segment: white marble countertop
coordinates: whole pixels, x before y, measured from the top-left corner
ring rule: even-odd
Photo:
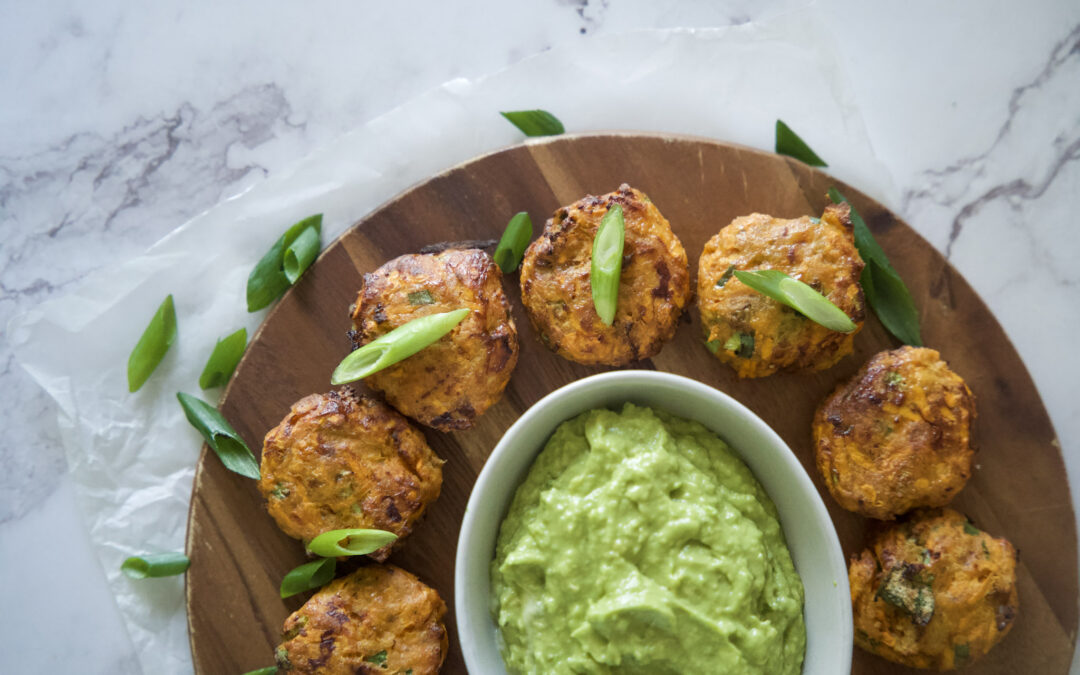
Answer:
[[[67,292],[95,269],[129,259],[193,216],[289,165],[319,145],[450,78],[480,76],[559,44],[640,28],[721,26],[756,21],[804,2],[681,2],[557,0],[391,3],[126,3],[108,0],[92,4],[4,3],[0,9],[0,30],[8,61],[0,76],[0,330],[17,314]],[[1080,405],[1075,394],[1080,365],[1071,342],[1080,331],[1080,239],[1073,224],[1080,199],[1080,5],[1068,1],[1025,4],[966,0],[950,3],[913,2],[890,6],[846,0],[822,0],[814,5],[832,32],[805,38],[831,42],[878,158],[893,176],[894,192],[878,196],[947,256],[989,304],[1027,364],[1056,427],[1074,488],[1080,471]],[[0,615],[0,672],[140,672],[81,520],[58,436],[55,404],[17,364],[6,341],[0,341],[0,424],[7,431],[0,447],[0,571],[8,610]]]

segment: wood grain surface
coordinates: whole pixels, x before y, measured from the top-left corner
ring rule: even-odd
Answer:
[[[687,250],[693,275],[705,241],[735,217],[756,211],[783,217],[821,214],[829,186],[836,185],[853,201],[910,288],[920,310],[924,337],[967,381],[977,398],[976,470],[953,504],[987,532],[1010,539],[1021,551],[1019,571],[1020,613],[1011,634],[972,670],[989,674],[1067,673],[1077,629],[1077,534],[1060,447],[1032,380],[1004,332],[978,296],[937,251],[893,214],[856,190],[792,159],[703,139],[632,134],[570,135],[531,142],[470,161],[431,179],[391,200],[336,240],[270,314],[253,341],[224,396],[222,411],[258,455],[264,434],[281,420],[293,402],[310,393],[330,391],[329,373],[350,350],[348,313],[363,276],[389,259],[440,241],[498,238],[512,213],[530,212],[537,231],[556,208],[588,194],[605,194],[625,182],[646,192],[666,216]],[[305,561],[302,544],[279,532],[253,482],[228,471],[204,448],[195,477],[186,545],[192,564],[187,576],[187,605],[192,653],[197,673],[230,674],[271,665],[283,622],[308,596],[280,600],[277,588],[285,572]],[[445,460],[443,492],[404,547],[390,559],[436,588],[451,608],[446,618],[451,647],[443,673],[465,673],[453,620],[455,547],[465,505],[476,476],[504,430],[534,402],[557,387],[600,370],[565,361],[542,346],[522,309],[516,271],[504,280],[521,339],[520,361],[502,400],[478,420],[475,429],[447,434],[424,429],[431,447]],[[822,493],[848,557],[863,548],[868,521],[839,508],[825,490],[813,464],[810,427],[814,409],[837,382],[852,375],[874,352],[899,346],[872,317],[855,340],[855,353],[827,371],[740,381],[704,349],[696,308],[689,311],[674,340],[655,358],[632,366],[683,374],[728,393],[756,412],[787,441]],[[879,674],[910,672],[855,648],[853,673]]]

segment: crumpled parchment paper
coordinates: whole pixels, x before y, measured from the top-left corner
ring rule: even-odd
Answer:
[[[131,554],[182,550],[194,467],[203,440],[184,420],[175,392],[199,393],[196,380],[216,339],[246,325],[251,335],[266,313],[245,312],[245,281],[252,266],[288,226],[311,213],[324,212],[324,244],[403,189],[476,155],[522,142],[522,135],[498,115],[498,111],[543,107],[555,113],[571,131],[642,130],[696,134],[772,150],[775,119],[783,118],[829,160],[832,174],[889,203],[892,197],[889,177],[875,160],[857,110],[828,43],[830,32],[811,14],[800,12],[759,23],[719,29],[654,31],[600,37],[549,50],[486,78],[452,81],[368,123],[258,185],[186,223],[135,260],[95,274],[77,291],[14,319],[8,335],[22,364],[59,403],[62,437],[87,525],[145,673],[177,673],[191,670],[181,577],[134,583],[119,574],[120,562]],[[126,392],[126,358],[159,303],[169,293],[175,296],[180,336],[147,384],[136,394]],[[582,97],[564,95],[583,82],[603,84],[604,96]]]

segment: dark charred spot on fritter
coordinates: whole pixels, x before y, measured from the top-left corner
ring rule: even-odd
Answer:
[[[507,327],[501,327],[497,332],[490,336],[488,340],[488,368],[493,372],[498,372],[503,370],[511,360],[513,353],[513,339]]]
[[[350,342],[351,350],[354,351],[362,346],[362,333],[354,329],[346,330],[346,335]]]
[[[396,523],[401,522],[402,517],[392,497],[387,497],[385,500],[384,510],[388,519],[392,522]]]
[[[374,309],[373,316],[374,320],[379,324],[383,323],[387,321],[387,317],[385,313],[385,308],[383,303],[377,303]]]
[[[430,426],[441,431],[458,430],[470,429],[472,425],[471,419],[476,414],[471,406],[465,406],[455,410],[445,412],[437,416],[430,422]]]
[[[842,202],[838,204],[831,203],[826,207],[825,211],[834,213],[842,226],[849,231],[853,231],[853,224],[850,217],[851,207],[847,202]]]
[[[593,211],[606,204],[601,197],[593,195],[587,195],[580,201],[578,205],[581,210]]]
[[[310,659],[308,663],[310,668],[317,669],[324,667],[331,657],[336,647],[335,638],[336,637],[333,631],[327,629],[323,634],[319,643],[320,656],[314,659]]]
[[[663,259],[658,259],[654,265],[658,277],[657,286],[652,292],[653,297],[667,300],[671,298],[671,291],[670,284],[671,276],[669,268]]]

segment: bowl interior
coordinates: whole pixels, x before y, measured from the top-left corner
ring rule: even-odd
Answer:
[[[495,624],[490,613],[490,564],[494,555],[499,526],[517,488],[557,425],[581,412],[598,407],[616,407],[627,401],[663,409],[673,414],[702,423],[726,441],[745,462],[776,504],[792,559],[805,587],[804,617],[807,629],[807,647],[803,675],[850,672],[852,625],[846,566],[839,542],[823,502],[797,458],[777,434],[749,410],[719,390],[681,376],[651,371],[618,371],[588,377],[556,390],[533,406],[509,428],[492,453],[479,476],[468,503],[458,543],[455,577],[456,613],[459,638],[468,669],[473,673],[505,674]]]

